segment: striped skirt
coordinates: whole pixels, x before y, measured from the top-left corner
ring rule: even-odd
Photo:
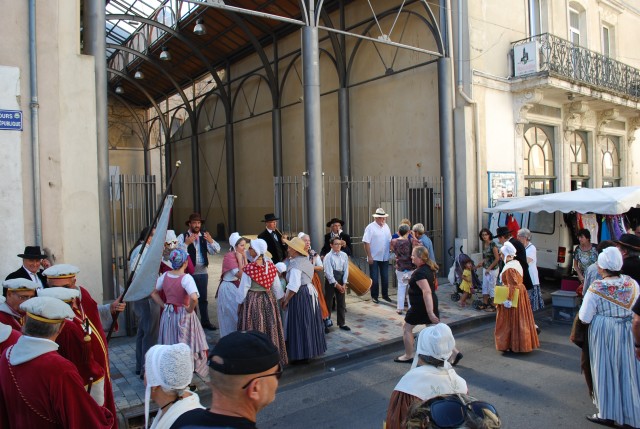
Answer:
[[[637,403],[640,396],[640,362],[635,358],[631,328],[631,317],[622,318],[608,317],[597,314],[591,322],[589,330],[589,350],[593,382],[593,397],[594,403],[598,409],[600,418],[613,420],[620,425],[626,424],[632,427],[640,428],[640,408]]]
[[[288,363],[287,353],[284,336],[279,307],[273,293],[267,292],[249,290],[244,302],[240,306],[238,313],[238,330],[256,330],[265,333],[271,340],[278,349],[280,354],[280,362],[283,366]]]
[[[184,306],[175,306],[171,304],[165,304],[163,312],[160,321],[158,344],[170,345],[180,343],[184,343],[190,346],[193,354],[194,364],[194,371],[200,375],[203,379],[208,380],[209,376],[207,363],[208,345],[204,331],[195,311],[188,314]]]
[[[290,361],[314,358],[321,355],[326,352],[327,347],[321,313],[318,303],[309,292],[308,287],[314,287],[307,285],[302,285],[297,292],[291,299],[288,306],[287,337],[288,345],[287,349]]]

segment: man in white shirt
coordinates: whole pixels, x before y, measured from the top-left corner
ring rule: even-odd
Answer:
[[[363,241],[370,270],[370,277],[372,278],[371,295],[373,303],[378,303],[379,288],[378,277],[379,272],[382,286],[382,298],[387,301],[391,302],[388,292],[388,278],[389,256],[391,237],[391,233],[386,221],[387,215],[383,208],[378,208],[373,215],[374,219],[365,229],[362,241]]]
[[[337,319],[338,325],[342,330],[349,331],[351,330],[345,323],[346,304],[345,299],[346,284],[348,280],[348,257],[346,253],[340,250],[344,241],[339,237],[330,238],[331,251],[325,255],[323,263],[325,278],[324,292],[325,300],[328,309],[331,309],[334,295],[336,296],[337,310]],[[325,325],[325,333],[329,333],[329,327]]]
[[[46,278],[42,275],[42,270],[47,268],[51,265],[47,259],[47,255],[42,252],[40,246],[26,246],[23,254],[18,254],[17,256],[23,259],[23,265],[17,270],[9,274],[6,278],[6,280],[21,278],[33,281],[38,285],[38,288],[42,288],[46,287]]]

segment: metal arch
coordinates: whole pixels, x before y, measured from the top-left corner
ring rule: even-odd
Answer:
[[[246,35],[250,41],[263,64],[263,67],[267,75],[267,82],[271,91],[273,107],[274,109],[278,106],[277,102],[279,97],[277,84],[277,80],[270,63],[262,46],[252,32],[248,28],[244,20],[238,16],[234,11],[230,15],[232,16],[233,20],[242,30]],[[230,107],[233,108],[233,103]]]
[[[161,120],[165,128],[167,135],[164,137],[168,138],[168,130],[166,122],[164,119],[162,112],[159,107],[155,101],[146,90],[146,89],[133,79],[124,73],[118,70],[112,69],[107,66],[107,71],[111,72],[120,77],[131,83],[144,94],[153,106]]]
[[[442,37],[442,33],[438,24],[438,21],[433,13],[430,6],[426,0],[419,1],[422,3],[429,16],[430,20],[435,24],[437,30],[435,35],[436,37],[436,44],[437,42],[439,52],[444,56],[446,56],[448,52],[447,51]],[[433,27],[429,24],[431,28],[433,34],[434,30]]]
[[[191,117],[194,113],[190,106],[190,103],[182,89],[177,83],[174,79],[169,72],[156,61],[152,59],[147,55],[133,49],[119,45],[107,43],[107,47],[111,47],[119,50],[123,50],[139,57],[148,62],[158,69],[166,77],[167,77],[177,90],[185,105],[188,106],[188,112]]]
[[[297,53],[293,56],[291,60],[285,69],[283,76],[280,83],[281,84],[280,88],[279,93],[282,94],[288,75],[295,62],[298,58],[302,56],[301,51],[297,51]]]
[[[137,123],[144,138],[143,141],[143,150],[149,150],[148,144],[149,140],[149,134],[145,128],[143,123],[136,114],[131,107],[127,101],[112,90],[108,89],[109,94],[126,108],[134,119],[136,123]]]
[[[335,57],[334,61],[337,70],[340,83],[339,87],[346,87],[346,64],[344,60],[345,52],[344,46],[340,42],[336,33],[332,32],[328,32],[329,39],[334,51]],[[323,22],[324,22],[333,28],[333,24],[329,15],[326,10],[322,9],[320,14],[322,17]],[[342,11],[338,12],[342,14]]]
[[[187,113],[188,115],[188,111],[185,106],[180,106],[175,109],[175,110],[171,115],[171,119],[169,123],[169,134],[171,131],[171,126],[172,126],[177,114],[179,111],[184,109]],[[192,135],[185,137],[181,137],[180,140],[185,140],[188,138],[190,139],[193,135],[193,126],[192,128]],[[185,124],[187,121],[186,121],[182,124]],[[189,120],[190,123],[192,121],[190,120]],[[171,136],[168,137],[171,138]]]
[[[229,103],[228,95],[224,89],[224,85],[215,71],[199,49],[179,32],[156,21],[146,18],[134,15],[120,14],[111,14],[106,16],[106,20],[128,20],[141,22],[151,26],[155,26],[165,31],[170,34],[190,48],[191,48],[194,53],[202,62],[209,71],[220,90],[223,95],[223,100],[225,100],[225,108],[229,108]]]
[[[157,117],[152,118],[147,124],[148,132],[150,138],[151,135],[151,130],[155,124],[156,121],[160,122],[160,118],[156,116]],[[154,148],[154,149],[159,147],[159,145],[152,148]],[[149,141],[151,140],[149,137]]]
[[[207,92],[207,93],[200,101],[197,105],[196,108],[196,127],[199,122],[200,116],[205,103],[209,98],[210,97],[215,95],[218,99],[222,99],[222,97],[214,88],[214,90]],[[228,120],[227,116],[225,111],[225,124],[226,124]]]
[[[233,96],[233,98],[231,104],[231,109],[233,113],[235,110],[235,103],[236,103],[239,92],[242,87],[246,82],[248,79],[255,76],[262,80],[266,81],[269,84],[268,78],[267,77],[255,72],[253,72],[243,77],[240,81]],[[273,106],[274,109],[277,106]]]
[[[360,46],[364,39],[360,38],[356,43],[352,52],[351,53],[348,63],[346,73],[347,85],[349,81],[350,73],[354,60]],[[425,23],[430,30],[435,39],[433,28],[428,21],[422,16],[412,11],[401,12],[406,14],[414,15],[424,23]],[[375,25],[375,21],[369,23],[364,29],[363,34],[367,32]],[[384,12],[378,17],[383,18],[387,16],[392,14],[395,10],[388,10]]]

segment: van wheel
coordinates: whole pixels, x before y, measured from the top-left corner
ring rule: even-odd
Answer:
[[[460,299],[460,294],[456,292],[455,292],[451,294],[451,300],[454,302],[458,302]]]

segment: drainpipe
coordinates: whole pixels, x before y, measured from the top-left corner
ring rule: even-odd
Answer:
[[[29,58],[30,86],[31,102],[30,100],[31,120],[32,171],[33,183],[35,245],[42,246],[42,227],[41,204],[40,170],[39,149],[39,110],[38,93],[37,70],[36,26],[36,0],[29,0],[29,9],[28,13],[29,27]]]
[[[464,89],[462,72],[463,68],[462,52],[463,44],[462,17],[462,0],[458,0],[458,38],[457,42],[458,46],[458,74],[457,87],[458,93],[466,103],[472,106],[473,112],[475,149],[476,171],[476,186],[477,200],[476,202],[478,221],[479,226],[482,227],[482,218],[483,214],[480,201],[480,198],[482,190],[482,181],[480,175],[481,167],[479,145],[479,115],[477,103],[472,97],[465,93]],[[451,14],[449,16],[451,20]]]

